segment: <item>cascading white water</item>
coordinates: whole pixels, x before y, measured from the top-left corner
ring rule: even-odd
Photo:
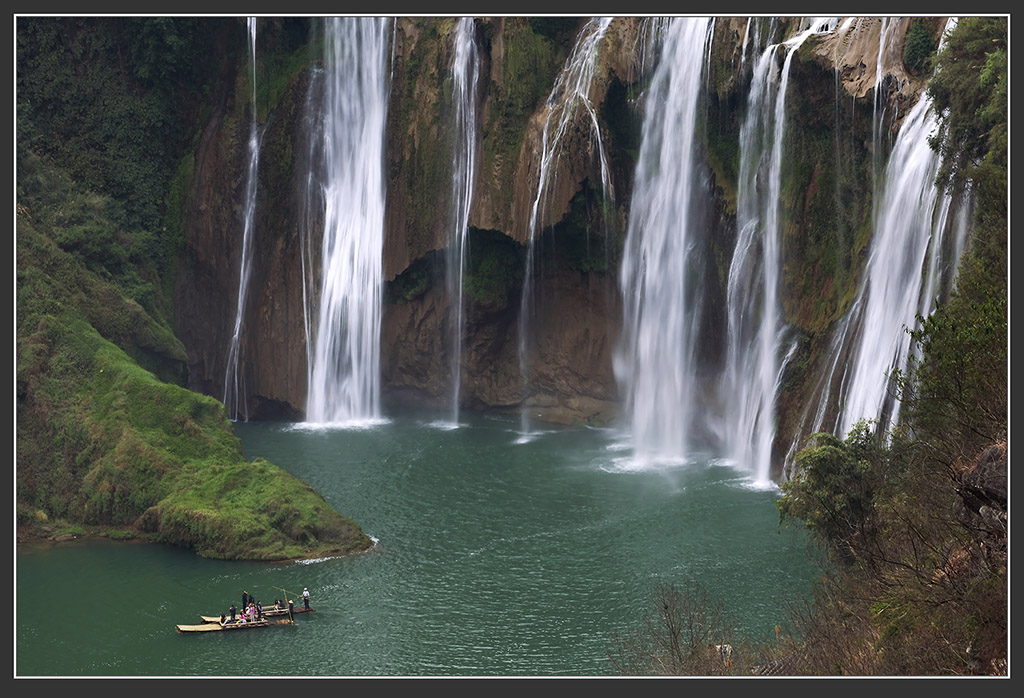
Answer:
[[[781,346],[785,329],[781,319],[778,289],[781,272],[780,251],[781,223],[779,210],[785,122],[785,99],[791,61],[797,50],[812,34],[832,29],[837,21],[833,18],[814,18],[807,29],[781,44],[769,45],[754,65],[746,112],[740,135],[740,172],[737,193],[737,241],[730,266],[727,291],[728,347],[722,398],[727,424],[724,441],[731,460],[753,472],[757,483],[770,484],[771,451],[775,435],[775,402],[784,362]],[[781,69],[777,69],[779,50],[786,51]]]
[[[741,74],[746,63],[747,50],[751,40],[752,23],[753,19],[752,17],[748,17],[746,26],[744,32],[741,54],[740,70]]]
[[[954,279],[967,232],[966,207],[959,209],[951,221],[951,199],[934,185],[934,176],[940,159],[927,142],[936,124],[926,91],[902,123],[880,180],[876,184],[873,236],[863,281],[853,304],[833,335],[830,353],[835,359],[823,376],[824,389],[810,431],[829,430],[843,438],[860,419],[877,420],[880,430],[897,422],[899,405],[891,390],[891,370],[905,367],[912,348],[907,330],[917,328],[916,315],[928,316],[934,309],[935,296]],[[880,56],[891,50],[892,34],[882,30],[879,51]],[[834,424],[825,425],[825,413],[834,399],[839,407]],[[832,399],[829,387],[839,369],[837,397]],[[950,229],[956,239],[947,247],[942,240]],[[875,137],[880,141],[884,137],[878,130],[876,117]],[[946,31],[955,26],[955,18],[950,19]],[[842,364],[839,358],[851,356],[849,363]],[[885,145],[876,141],[876,151]],[[795,441],[788,458],[795,452]],[[876,92],[883,86],[876,82]]]
[[[475,38],[475,25],[472,17],[462,17],[457,24],[454,38],[455,48],[452,66],[453,88],[453,103],[455,111],[455,145],[452,187],[453,227],[449,245],[448,272],[448,289],[454,308],[452,320],[452,350],[451,372],[453,384],[452,405],[452,423],[458,425],[460,404],[462,339],[464,317],[462,288],[468,249],[468,224],[476,173],[475,169],[478,138],[476,108],[476,96],[479,68]]]
[[[534,246],[551,189],[551,178],[556,175],[566,136],[571,132],[582,109],[591,126],[590,134],[600,166],[603,194],[606,201],[614,200],[608,161],[602,140],[598,117],[590,97],[599,46],[611,22],[611,18],[592,18],[581,30],[573,50],[557,78],[547,101],[547,112],[543,134],[541,157],[536,193],[531,210],[525,278],[521,298],[519,324],[519,349],[520,371],[523,382],[524,405],[521,414],[521,426],[524,437],[529,433],[529,415],[526,406],[529,323],[532,315],[532,297],[531,278],[534,262]]]
[[[910,337],[907,330],[917,328],[916,315],[928,316],[934,308],[936,269],[942,249],[941,239],[947,229],[951,198],[933,183],[939,163],[938,154],[928,145],[928,137],[935,131],[936,123],[930,100],[925,93],[907,116],[900,129],[886,168],[870,252],[858,306],[864,314],[858,344],[845,388],[839,427],[839,435],[846,435],[860,419],[879,419],[888,424],[897,422],[899,404],[890,391],[890,375],[894,368],[904,369],[910,350]],[[954,250],[962,249],[963,225],[959,225]]]
[[[324,191],[321,183],[324,164],[324,116],[322,107],[324,75],[323,68],[313,66],[304,109],[304,127],[308,146],[305,156],[305,177],[302,187],[303,193],[300,226],[300,256],[302,272],[303,321],[307,372],[307,381],[311,376],[308,369],[313,365],[316,330],[315,298],[314,293],[318,288],[318,250],[323,233],[322,215],[326,207],[323,198]]]
[[[380,419],[379,346],[382,291],[382,259],[385,203],[384,142],[388,88],[388,18],[356,18],[326,18],[325,23],[325,65],[323,198],[325,203],[320,282],[306,412],[308,423],[350,423]]]
[[[544,127],[541,160],[536,193],[531,211],[530,228],[531,240],[536,235],[550,189],[549,182],[555,174],[566,136],[578,117],[580,110],[584,111],[591,126],[591,136],[596,146],[596,154],[600,165],[603,194],[609,199],[614,197],[611,184],[607,155],[604,150],[598,117],[590,97],[599,46],[611,22],[611,18],[593,18],[582,28],[572,53],[557,78],[547,101],[548,110]]]
[[[782,118],[772,129],[772,117],[779,118],[784,95],[776,82],[776,55],[779,44],[767,48],[754,65],[744,121],[740,133],[740,167],[737,191],[737,240],[729,271],[727,291],[728,345],[723,388],[724,411],[728,425],[723,439],[732,452],[731,458],[744,467],[755,467],[770,451],[773,417],[775,366],[775,342],[780,329],[775,297],[778,278],[778,240],[776,163],[781,159]],[[766,172],[771,173],[767,182],[761,181]]]
[[[641,147],[636,169],[633,198],[621,268],[624,320],[621,343],[615,359],[615,374],[623,387],[627,414],[631,416],[634,463],[640,466],[653,461],[686,459],[691,415],[695,408],[694,350],[696,333],[694,309],[701,303],[687,258],[692,241],[690,210],[694,179],[693,149],[696,107],[701,83],[704,49],[708,36],[708,18],[679,18],[668,19],[660,28],[661,53],[646,95]]]
[[[244,384],[240,375],[240,350],[246,301],[252,262],[252,231],[256,202],[260,141],[262,133],[258,122],[256,110],[256,38],[257,22],[255,17],[248,17],[247,22],[247,31],[252,69],[252,99],[251,106],[252,116],[248,141],[249,159],[244,207],[243,241],[240,265],[238,294],[236,304],[236,313],[226,366],[223,401],[231,420],[247,419]]]
[[[832,335],[826,355],[831,358],[821,376],[818,400],[813,407],[814,414],[808,434],[827,429],[833,433],[839,429],[835,422],[830,426],[825,425],[826,416],[833,405],[832,389],[836,372],[842,370],[837,391],[840,395],[848,374],[847,362],[851,338],[856,332],[862,317],[863,285],[851,308],[839,322]],[[887,20],[882,19],[880,24],[875,76],[876,83],[873,104],[872,130],[875,156],[872,161],[872,182],[877,190],[879,161],[882,144],[879,135],[879,123],[884,120],[879,116],[879,94],[883,71],[883,59],[890,53],[887,44],[891,42],[891,28]],[[867,26],[866,18],[847,18],[838,29],[839,34],[855,35]],[[790,444],[784,464],[784,471],[789,472],[803,437],[798,434]],[[839,41],[836,45],[836,93],[838,121],[838,102],[841,90],[838,61]],[[872,204],[877,217],[877,197],[873,197]],[[838,137],[839,128],[837,120],[837,142],[836,155],[839,156]]]

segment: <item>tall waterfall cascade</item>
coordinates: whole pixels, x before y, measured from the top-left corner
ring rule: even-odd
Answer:
[[[894,369],[905,369],[913,350],[908,331],[918,328],[917,315],[926,316],[935,310],[935,298],[952,286],[967,237],[969,202],[956,203],[933,183],[940,159],[927,141],[936,130],[936,118],[927,91],[923,93],[902,122],[884,167],[874,163],[875,191],[873,213],[874,232],[861,285],[851,307],[832,334],[828,355],[834,358],[821,375],[822,389],[807,433],[826,431],[844,438],[860,420],[872,421],[876,431],[883,431],[898,422],[900,408],[891,379]],[[880,99],[875,95],[875,151],[884,149],[889,135],[881,133],[877,125]],[[882,29],[878,56],[891,53],[892,32]],[[799,444],[799,434],[790,446],[783,468],[789,473]],[[955,26],[956,18],[948,20],[945,33]]]
[[[535,241],[544,218],[546,204],[567,138],[582,113],[591,126],[590,134],[601,172],[602,192],[607,202],[614,199],[607,154],[603,143],[597,114],[590,95],[600,45],[611,22],[611,18],[593,18],[581,29],[575,45],[556,81],[546,103],[547,112],[542,135],[541,158],[536,192],[531,209],[525,278],[520,302],[519,327],[519,349],[520,371],[523,382],[524,403],[521,413],[521,427],[523,438],[527,438],[530,430],[529,414],[526,405],[528,348],[533,299],[531,284]]]
[[[891,377],[893,370],[905,368],[911,351],[909,330],[918,328],[917,317],[932,314],[942,279],[939,273],[940,266],[955,269],[966,238],[966,219],[951,212],[952,198],[934,184],[941,158],[927,143],[938,126],[929,96],[925,92],[907,115],[898,133],[878,190],[874,232],[864,280],[851,313],[864,316],[850,325],[860,327],[854,354],[842,385],[841,410],[834,431],[844,437],[861,419],[876,420],[880,429],[898,422],[899,403],[893,395]],[[944,249],[953,249],[952,260],[941,260]],[[948,233],[955,236],[952,246],[945,245],[943,239]]]
[[[751,471],[759,484],[769,485],[772,448],[776,433],[775,414],[776,399],[785,363],[795,350],[795,343],[786,350],[779,292],[781,272],[781,236],[780,201],[782,182],[781,172],[785,129],[785,102],[791,61],[797,50],[811,35],[832,30],[837,23],[837,18],[813,18],[806,29],[780,44],[770,44],[755,62],[740,137],[740,172],[737,190],[737,240],[728,274],[727,299],[728,342],[725,374],[720,382],[725,426],[720,432],[725,450],[734,463]],[[779,50],[786,52],[780,69],[778,63]]]
[[[234,420],[247,419],[246,396],[244,381],[240,373],[241,355],[241,342],[245,309],[252,264],[252,231],[257,198],[257,180],[259,161],[260,141],[262,133],[257,117],[256,104],[256,45],[257,17],[248,17],[247,22],[247,32],[252,70],[252,86],[251,117],[248,144],[248,164],[244,206],[243,236],[235,319],[226,365],[223,402],[230,418]]]
[[[624,392],[626,413],[630,420],[634,465],[642,466],[652,462],[687,460],[689,429],[696,408],[695,349],[697,329],[692,309],[702,303],[692,276],[700,272],[690,268],[688,255],[692,242],[691,204],[697,184],[694,169],[694,147],[696,108],[710,23],[707,18],[672,18],[660,28],[660,56],[646,94],[641,143],[620,277],[623,295],[623,340],[615,358],[615,372]]]
[[[323,123],[324,165],[322,175],[324,219],[319,292],[310,306],[315,321],[312,336],[313,347],[308,371],[307,422],[336,425],[380,420],[380,358],[379,343],[383,281],[382,263],[385,201],[384,144],[389,78],[389,20],[385,18],[334,18],[325,18],[325,75]]]
[[[453,101],[455,112],[455,146],[452,182],[452,232],[450,237],[447,275],[449,296],[454,307],[452,314],[451,370],[452,380],[452,422],[457,425],[459,420],[461,377],[462,336],[464,328],[463,283],[468,251],[468,223],[475,181],[479,133],[478,135],[476,97],[479,72],[474,20],[463,16],[456,25],[454,58],[452,63]]]

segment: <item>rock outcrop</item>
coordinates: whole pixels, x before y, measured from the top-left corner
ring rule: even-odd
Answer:
[[[303,157],[309,150],[306,105],[317,88],[315,63],[294,75],[259,126],[262,132],[253,221],[250,276],[244,306],[239,345],[239,417],[245,419],[297,419],[303,414],[306,391],[306,341],[304,285],[315,281],[308,270],[317,259],[317,247],[302,250],[302,237],[309,222],[304,219],[307,192],[304,182],[310,164]],[[189,351],[190,389],[224,399],[228,351],[234,331],[239,294],[249,153],[248,136],[253,117],[248,64],[239,62],[234,88],[225,91],[201,134],[194,157],[192,184],[185,213],[186,253],[181,257],[176,283],[176,330]],[[273,51],[272,31],[264,44]]]
[[[975,460],[958,473],[955,485],[958,498],[954,500],[954,513],[958,521],[975,534],[976,545],[970,550],[980,563],[1005,570],[1008,560],[1007,554],[1008,532],[1008,466],[1007,443],[1003,442],[989,447]]]

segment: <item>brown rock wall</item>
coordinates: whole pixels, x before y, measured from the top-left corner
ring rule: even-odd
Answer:
[[[192,184],[185,213],[186,249],[179,263],[175,286],[176,309],[175,316],[176,332],[186,348],[189,356],[189,389],[223,398],[225,355],[231,339],[238,282],[237,260],[241,255],[240,240],[226,232],[240,230],[240,208],[233,203],[241,200],[244,184],[240,186],[237,173],[244,170],[239,161],[244,155],[244,139],[239,138],[236,118],[232,114],[233,106],[227,98],[215,112],[201,134],[194,159]]]

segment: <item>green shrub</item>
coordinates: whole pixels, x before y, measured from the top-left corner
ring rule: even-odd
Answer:
[[[913,73],[923,73],[929,66],[929,60],[936,50],[937,44],[926,23],[922,19],[917,19],[912,24],[906,35],[903,59],[908,70]]]

